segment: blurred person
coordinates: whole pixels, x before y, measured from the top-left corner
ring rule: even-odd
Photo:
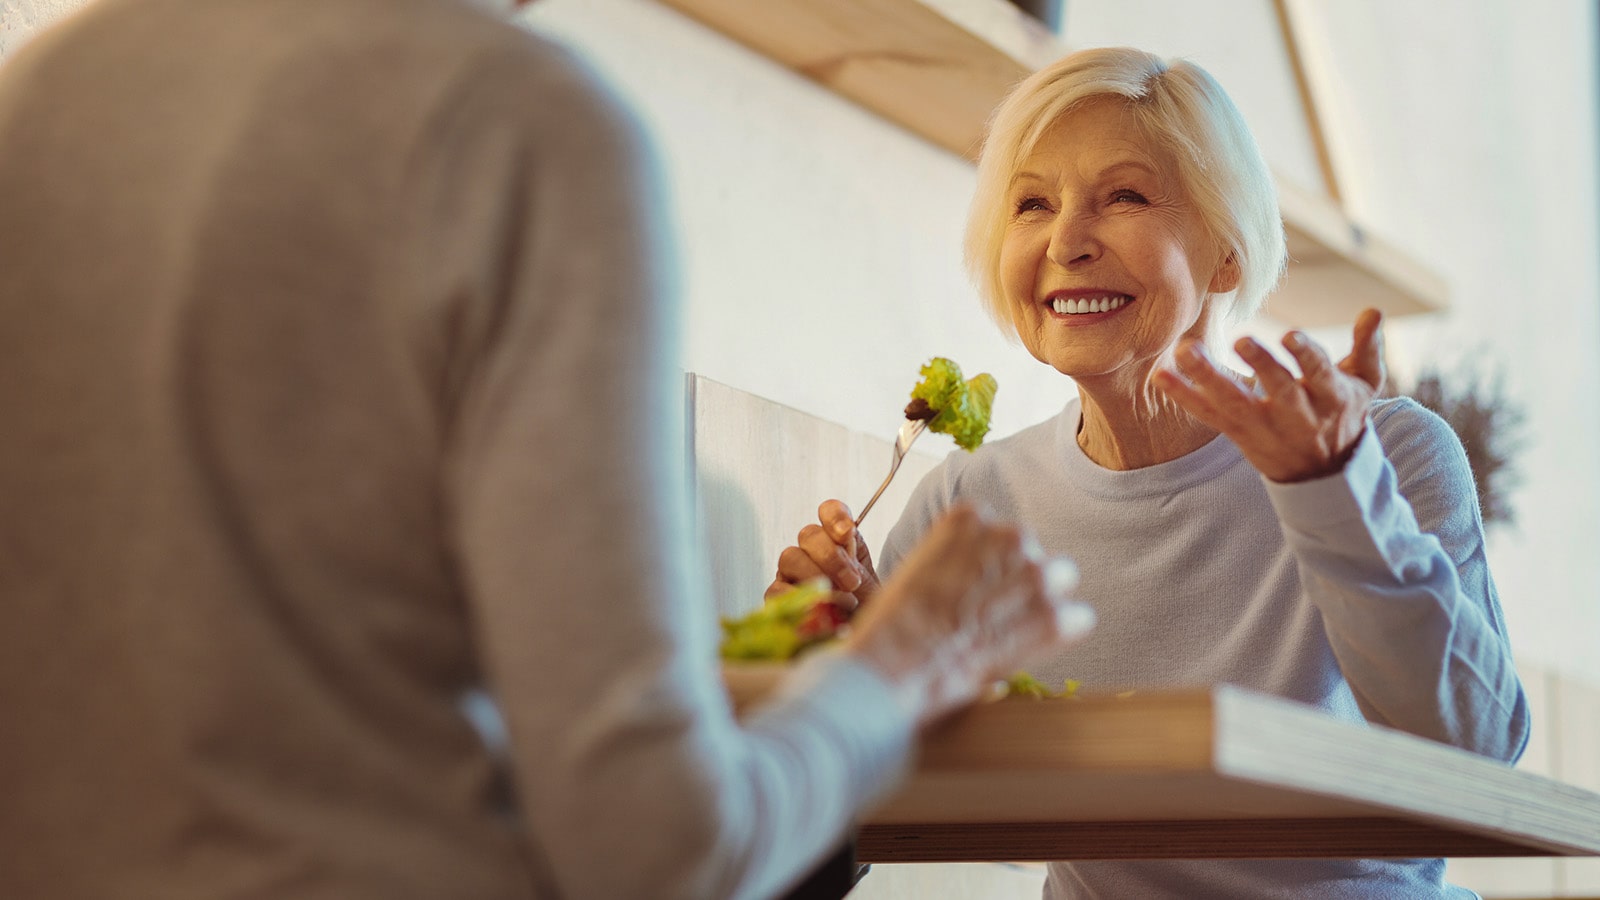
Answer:
[[[1029,653],[1086,628],[1093,615],[1068,597],[1071,563],[1046,558],[1022,531],[961,508],[939,518],[838,650],[811,656],[764,711],[736,724],[717,676],[710,586],[689,539],[674,296],[666,287],[655,178],[635,125],[573,57],[462,0],[101,0],[36,38],[0,68],[0,236],[0,593],[8,613],[0,637],[0,896],[15,898],[606,898],[767,897],[793,883],[904,770],[917,728],[975,697]],[[459,710],[461,696],[485,684],[506,719],[513,810],[503,811],[497,760]]]
[[[1248,337],[1233,345],[1253,373],[1236,373],[1220,363],[1226,328],[1251,316],[1282,277],[1286,242],[1271,175],[1244,121],[1221,87],[1199,67],[1124,47],[1073,53],[1022,81],[997,109],[984,147],[967,232],[967,263],[992,316],[1038,360],[1072,380],[1077,396],[1054,418],[947,460],[920,483],[882,550],[882,572],[895,573],[938,517],[957,503],[974,503],[1033,528],[1048,551],[1073,557],[1100,619],[1091,638],[1030,667],[1036,678],[1120,689],[1233,683],[1315,706],[1333,717],[1395,728],[1510,763],[1529,737],[1528,712],[1487,561],[1476,493],[1461,445],[1447,424],[1409,398],[1377,399],[1383,379],[1380,314],[1368,309],[1356,320],[1351,353],[1336,363],[1299,330],[1282,340],[1296,372]],[[1367,899],[1473,897],[1443,882],[1443,860],[1109,861],[1050,864],[1046,898]],[[828,500],[780,558],[773,592],[801,579],[825,576],[867,610],[881,589],[878,572],[843,503]]]

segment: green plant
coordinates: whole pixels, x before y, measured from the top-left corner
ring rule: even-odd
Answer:
[[[1448,378],[1434,367],[1425,368],[1409,393],[1417,402],[1441,416],[1454,430],[1464,447],[1476,486],[1482,518],[1486,527],[1515,521],[1511,496],[1519,480],[1514,460],[1524,445],[1522,430],[1525,420],[1524,409],[1507,395],[1501,375],[1487,377],[1477,370],[1474,363],[1466,363],[1455,376]]]

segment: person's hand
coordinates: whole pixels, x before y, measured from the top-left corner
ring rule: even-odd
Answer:
[[[1077,581],[1076,566],[1064,558],[1048,559],[1033,539],[1016,526],[990,523],[968,507],[957,507],[937,521],[892,577],[854,619],[844,648],[883,673],[897,688],[924,724],[976,699],[1039,652],[1086,634],[1095,621],[1091,607],[1069,596]]]
[[[1274,482],[1297,482],[1341,472],[1366,427],[1369,404],[1383,386],[1384,374],[1381,327],[1382,315],[1375,309],[1365,309],[1357,319],[1351,353],[1335,365],[1323,350],[1301,332],[1291,331],[1282,341],[1302,370],[1298,379],[1253,338],[1242,338],[1234,348],[1256,374],[1254,387],[1217,365],[1198,342],[1188,341],[1177,350],[1178,371],[1162,370],[1155,373],[1154,384],[1195,417],[1230,437],[1259,472]]]
[[[834,601],[850,611],[866,601],[878,590],[879,580],[866,543],[855,526],[852,511],[839,500],[827,500],[818,507],[818,523],[805,526],[799,533],[797,544],[784,549],[779,556],[777,577],[764,594],[769,598],[798,584],[819,577],[826,577],[835,589]]]

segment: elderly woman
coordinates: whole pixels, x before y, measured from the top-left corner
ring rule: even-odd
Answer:
[[[1409,399],[1376,399],[1383,377],[1379,314],[1369,309],[1356,322],[1351,354],[1336,363],[1299,331],[1282,340],[1297,373],[1249,338],[1233,346],[1254,374],[1231,373],[1219,360],[1226,326],[1252,315],[1281,276],[1286,250],[1273,184],[1259,151],[1235,107],[1205,71],[1126,48],[1073,53],[1021,83],[996,113],[983,154],[967,237],[968,264],[994,318],[1038,360],[1073,380],[1078,394],[1056,417],[969,453],[954,453],[919,485],[882,551],[882,570],[891,571],[943,510],[970,501],[1034,528],[1047,550],[1077,559],[1083,596],[1096,604],[1101,625],[1087,641],[1032,668],[1044,680],[1073,677],[1089,685],[1165,687],[1229,682],[1311,704],[1338,718],[1382,724],[1508,762],[1518,758],[1528,734],[1527,706],[1510,657],[1466,457],[1447,425]],[[1420,898],[1473,896],[1443,883],[1443,860],[1142,861],[1051,864],[1046,897]],[[831,500],[779,560],[779,585],[825,573],[840,590],[868,603],[880,579],[844,505]]]

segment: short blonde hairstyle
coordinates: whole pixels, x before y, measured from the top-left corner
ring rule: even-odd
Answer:
[[[990,313],[1009,336],[1016,336],[1015,312],[1005,299],[999,272],[1001,246],[1011,215],[1008,198],[1012,176],[1052,124],[1081,104],[1100,98],[1122,98],[1146,139],[1172,157],[1184,196],[1194,205],[1209,236],[1228,252],[1239,269],[1239,284],[1229,295],[1216,295],[1225,321],[1237,322],[1250,318],[1282,278],[1287,256],[1281,215],[1271,173],[1240,113],[1217,82],[1199,66],[1181,61],[1170,65],[1152,53],[1130,48],[1099,48],[1075,52],[1032,74],[1009,93],[992,117],[978,167],[977,185],[969,216],[965,240],[965,261]]]

